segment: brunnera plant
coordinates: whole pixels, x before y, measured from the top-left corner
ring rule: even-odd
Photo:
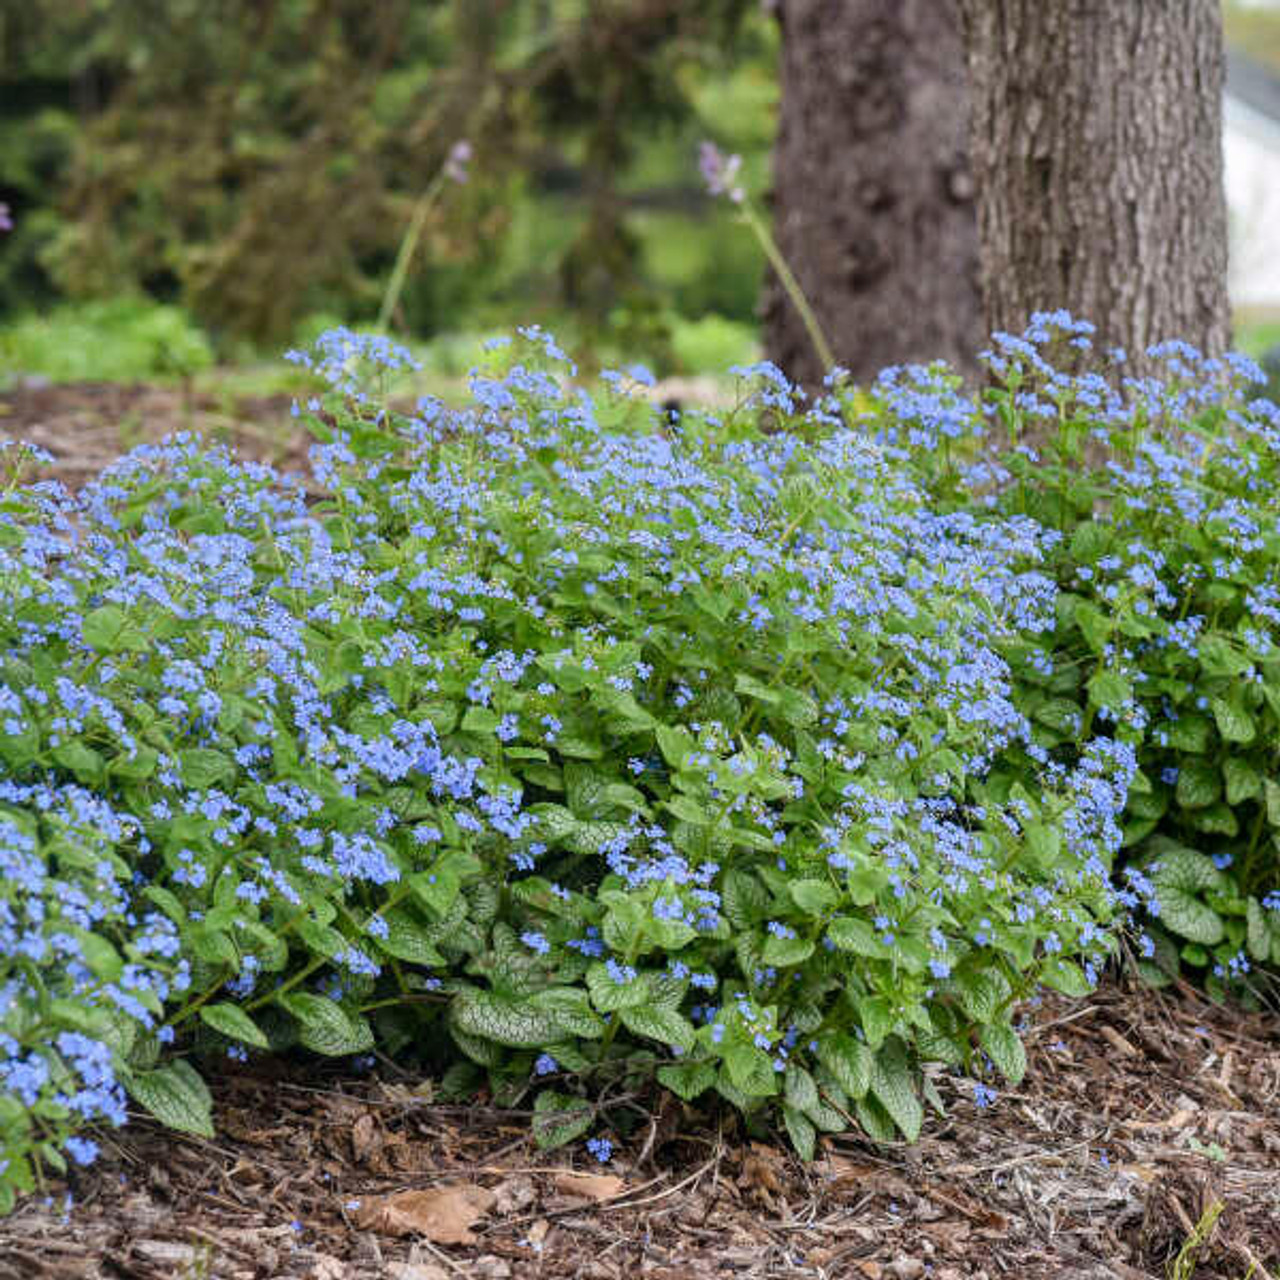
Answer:
[[[1134,746],[1139,764],[1124,817],[1126,858],[1155,916],[1143,945],[1142,971],[1161,984],[1184,965],[1213,995],[1265,996],[1255,966],[1280,965],[1280,526],[1274,496],[1280,483],[1280,409],[1255,393],[1265,375],[1237,353],[1215,361],[1180,341],[1161,344],[1148,354],[1164,363],[1163,378],[1125,378],[1123,351],[1107,352],[1099,371],[1066,373],[1053,362],[1076,365],[1092,346],[1092,326],[1062,313],[1045,313],[1020,336],[997,334],[984,357],[993,381],[980,409],[942,371],[890,371],[881,379],[874,408],[891,430],[912,432],[918,457],[933,453],[929,492],[942,507],[1031,516],[1050,535],[1045,567],[1058,587],[1051,641],[1014,660],[1018,704],[1031,718],[1036,743],[1052,751],[1102,730]]]
[[[337,330],[295,358],[328,386],[302,411],[316,434],[312,487],[184,437],[133,451],[80,494],[11,481],[0,527],[0,830],[15,867],[0,888],[0,925],[12,935],[0,961],[0,1113],[6,1204],[48,1165],[92,1154],[76,1130],[123,1114],[120,1089],[171,1126],[210,1133],[210,1098],[189,1056],[299,1047],[324,1055],[421,1052],[446,1040],[449,1088],[487,1084],[504,1101],[533,1096],[537,1140],[553,1146],[609,1121],[606,1085],[654,1078],[687,1100],[710,1094],[781,1119],[800,1153],[811,1156],[818,1133],[857,1125],[879,1140],[919,1134],[923,1061],[1018,1079],[1026,1066],[1013,1006],[1043,985],[1083,995],[1110,951],[1125,899],[1109,882],[1135,753],[1119,735],[1082,735],[1046,746],[1015,699],[1018,663],[1053,631],[1058,595],[1046,570],[1056,539],[1025,514],[939,509],[920,458],[848,424],[834,395],[808,409],[771,365],[741,371],[743,396],[733,412],[667,424],[632,389],[645,373],[605,374],[603,395],[587,394],[553,341],[535,327],[493,354],[463,410],[425,399],[407,416],[390,410],[385,384],[410,358],[388,341]]]

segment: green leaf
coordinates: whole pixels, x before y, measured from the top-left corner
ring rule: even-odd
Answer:
[[[1024,1045],[1014,1028],[1008,1022],[996,1022],[983,1027],[980,1033],[980,1044],[1002,1075],[1013,1085],[1019,1084],[1025,1074],[1027,1063]]]
[[[124,962],[112,944],[99,934],[80,929],[72,930],[80,946],[80,951],[86,965],[98,977],[106,981],[113,982],[119,979],[123,969]]]
[[[1225,836],[1235,836],[1239,830],[1239,823],[1233,810],[1223,803],[1217,803],[1206,808],[1195,810],[1189,816],[1189,823],[1197,832]]]
[[[809,1113],[820,1105],[820,1099],[817,1086],[812,1076],[805,1068],[793,1063],[787,1067],[784,1080],[784,1095],[787,1103],[801,1112]]]
[[[461,884],[457,875],[447,868],[439,867],[432,871],[417,872],[408,877],[408,884],[415,897],[440,919],[446,919],[459,895]]]
[[[1025,831],[1025,839],[1027,851],[1034,866],[1043,873],[1051,870],[1058,862],[1061,851],[1061,834],[1057,828],[1040,822],[1027,824]]]
[[[131,757],[126,754],[117,755],[108,766],[108,771],[112,777],[119,778],[128,781],[139,781],[151,777],[154,773],[158,763],[158,752],[145,746],[139,746]]]
[[[314,956],[321,956],[331,959],[347,949],[347,942],[343,935],[336,930],[309,917],[304,916],[297,919],[295,926],[295,931],[299,939],[304,943]]]
[[[1224,930],[1222,918],[1198,896],[1207,892],[1222,892],[1229,888],[1229,879],[1215,867],[1209,857],[1181,846],[1165,844],[1158,847],[1155,861],[1151,866],[1150,876],[1159,908],[1159,920],[1164,927],[1186,941],[1211,947],[1222,940]]]
[[[870,1086],[873,1054],[866,1044],[849,1035],[827,1035],[819,1041],[817,1055],[820,1061],[832,1074],[841,1086],[852,1098],[859,1099],[866,1094]]]
[[[263,1049],[269,1048],[268,1038],[246,1012],[237,1005],[227,1002],[200,1006],[199,1016],[206,1024],[231,1039]]]
[[[1265,783],[1265,793],[1267,816],[1268,823],[1274,828],[1280,828],[1280,783],[1268,778]]]
[[[856,1005],[869,1048],[876,1049],[891,1032],[897,1020],[888,1000],[881,996],[865,996],[857,999]]]
[[[893,1142],[897,1136],[894,1121],[876,1097],[869,1094],[863,1098],[857,1100],[856,1109],[859,1121],[870,1138],[875,1142],[888,1143]]]
[[[707,803],[700,802],[685,794],[675,793],[662,803],[662,807],[678,819],[695,827],[708,827],[714,824],[716,816]]]
[[[181,925],[187,921],[187,912],[179,899],[170,891],[158,885],[148,885],[143,891],[143,896],[156,905],[174,924]]]
[[[477,1064],[489,1068],[501,1067],[506,1055],[504,1047],[492,1040],[482,1037],[470,1035],[460,1030],[457,1026],[451,1025],[449,1029],[451,1038],[467,1057]]]
[[[624,1007],[619,1015],[624,1025],[634,1034],[648,1038],[669,1046],[675,1046],[687,1051],[693,1047],[696,1032],[692,1024],[675,1010],[650,1006]]]
[[[681,769],[688,754],[694,750],[696,745],[691,735],[683,728],[673,728],[660,724],[655,731],[656,741],[663,756],[669,766],[674,770]]]
[[[406,908],[397,908],[387,912],[381,917],[388,928],[384,937],[373,936],[376,944],[386,955],[411,963],[431,967],[443,965],[447,962],[436,946],[429,926],[421,922]]]
[[[1241,744],[1252,743],[1256,735],[1256,725],[1251,715],[1244,708],[1225,698],[1218,697],[1211,700],[1211,708],[1220,733],[1224,741]]]
[[[841,950],[855,953],[873,959],[885,959],[892,954],[891,949],[884,946],[871,924],[862,919],[854,917],[836,917],[830,921],[827,933],[832,943]]]
[[[747,696],[769,705],[778,705],[782,699],[782,693],[777,689],[766,685],[749,674],[739,673],[735,676],[734,691]]]
[[[599,1038],[603,1033],[603,1023],[588,1009],[567,1005],[556,1007],[544,991],[536,998],[509,998],[476,989],[468,989],[455,998],[450,1008],[450,1017],[453,1024],[464,1033],[489,1039],[511,1047],[540,1048],[554,1041],[580,1035],[589,1038]],[[572,991],[575,1001],[586,1002],[586,992]]]
[[[1074,618],[1093,653],[1101,654],[1110,642],[1113,632],[1113,620],[1092,604],[1080,598],[1075,604]]]
[[[1254,960],[1263,963],[1280,963],[1280,914],[1263,908],[1256,899],[1251,897],[1247,904],[1247,934],[1249,953]]]
[[[902,1042],[895,1037],[886,1042],[876,1056],[871,1073],[871,1092],[905,1136],[909,1142],[915,1142],[919,1136],[923,1121],[923,1107],[915,1091],[915,1077]]]
[[[193,789],[204,790],[220,785],[232,785],[237,778],[237,766],[231,757],[213,748],[185,748],[178,753],[179,766],[184,783]]]
[[[79,782],[95,786],[104,776],[106,765],[102,756],[79,739],[73,738],[52,749],[51,754],[55,763],[72,773]]]
[[[278,995],[276,1001],[300,1022],[299,1043],[314,1052],[327,1056],[343,1056],[367,1052],[374,1044],[373,1033],[364,1019],[350,1013],[331,999],[310,993],[294,991]]]
[[[131,621],[123,609],[118,606],[109,604],[96,609],[85,616],[82,626],[82,632],[85,643],[98,650],[108,653],[115,653],[129,651],[144,653],[149,649],[148,637],[137,624]]]
[[[819,717],[819,709],[817,704],[809,695],[798,689],[790,687],[780,688],[779,712],[782,720],[793,727],[802,728],[815,724]]]
[[[117,1073],[128,1094],[162,1124],[171,1129],[207,1138],[216,1136],[212,1122],[212,1099],[203,1080],[185,1059],[179,1058],[158,1069],[135,1073],[123,1069]]]
[[[1071,538],[1070,546],[1072,559],[1080,563],[1093,564],[1111,547],[1113,535],[1110,529],[1097,521],[1089,520],[1077,526]]]
[[[562,1146],[579,1138],[591,1128],[595,1118],[593,1106],[583,1099],[552,1090],[542,1090],[534,1100],[533,1134],[536,1144],[543,1150]]]
[[[284,940],[261,922],[241,919],[238,923],[238,928],[242,938],[248,940],[243,949],[258,956],[262,969],[267,972],[278,972],[286,966],[288,958],[288,948]]]
[[[1048,986],[1071,998],[1081,998],[1090,994],[1095,989],[1080,968],[1072,962],[1059,959],[1055,959],[1047,963],[1041,971],[1041,979]]]
[[[649,981],[644,974],[623,983],[615,983],[604,963],[596,962],[591,965],[586,974],[586,982],[594,1007],[603,1014],[629,1008],[636,1008],[646,1004],[650,999],[651,994]]]
[[[461,731],[487,737],[492,736],[500,723],[501,717],[496,711],[486,707],[471,705],[462,718],[460,727]]]
[[[1226,790],[1226,800],[1229,805],[1236,806],[1247,800],[1255,799],[1261,795],[1263,786],[1263,779],[1254,767],[1246,760],[1236,756],[1228,756],[1223,763],[1223,774]]]
[[[682,1062],[660,1066],[657,1070],[658,1081],[685,1101],[691,1101],[714,1086],[716,1078],[716,1069],[714,1064],[709,1062]]]
[[[1104,670],[1095,673],[1088,682],[1091,706],[1104,707],[1119,711],[1132,699],[1133,690],[1131,682],[1120,673],[1110,670]]]
[[[744,1094],[751,1097],[771,1096],[777,1092],[778,1084],[771,1057],[763,1050],[749,1044],[733,1043],[724,1051],[724,1064],[732,1084]]]
[[[1181,766],[1175,792],[1178,803],[1183,809],[1192,810],[1207,807],[1217,801],[1221,793],[1221,777],[1217,766],[1206,761],[1191,760]]]
[[[1178,751],[1194,754],[1203,754],[1208,751],[1212,738],[1212,723],[1208,718],[1190,713],[1184,713],[1168,727],[1169,745]]]
[[[1221,636],[1211,635],[1202,638],[1199,644],[1199,654],[1202,667],[1209,675],[1236,677],[1243,675],[1252,668],[1252,661],[1247,655],[1240,652],[1227,640]]]
[[[815,1127],[808,1117],[792,1105],[784,1104],[783,1109],[784,1124],[793,1145],[800,1158],[806,1161],[812,1161],[815,1155],[816,1133]]]
[[[995,971],[988,969],[973,971],[957,970],[952,979],[959,992],[961,1005],[967,1015],[974,1023],[983,1024],[993,1022],[1001,1004],[1010,994],[1008,984],[1001,979]]]
[[[724,876],[721,887],[722,899],[722,911],[736,931],[746,931],[762,921],[768,913],[770,902],[769,895],[756,876],[747,871],[732,867]]]
[[[794,902],[803,910],[813,915],[822,916],[832,910],[838,901],[838,892],[827,882],[815,879],[802,879],[789,883],[788,891]]]
[[[811,957],[815,949],[814,942],[801,938],[781,938],[771,934],[764,939],[761,951],[761,958],[765,964],[778,967],[793,967],[803,963]]]

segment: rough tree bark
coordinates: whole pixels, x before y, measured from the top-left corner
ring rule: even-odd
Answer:
[[[1222,83],[1224,63],[1221,0],[958,0],[967,54],[971,116],[970,156],[976,181],[986,328],[1019,332],[1032,311],[1062,307],[1099,326],[1098,341],[1127,349],[1130,373],[1143,372],[1149,343],[1179,337],[1217,355],[1229,342],[1226,211],[1222,172]]]
[[[943,358],[967,368],[982,341],[974,189],[967,161],[967,122],[962,41],[951,0],[774,0],[783,35],[781,112],[774,158],[774,235],[827,335],[836,358],[860,380],[870,378],[885,364]],[[769,276],[763,298],[764,340],[768,356],[795,379],[812,386],[824,373],[799,317],[776,278]]]

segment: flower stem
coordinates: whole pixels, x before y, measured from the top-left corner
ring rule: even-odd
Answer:
[[[825,372],[830,372],[836,365],[836,361],[816,315],[813,311],[799,283],[768,229],[750,205],[744,201],[740,206],[741,216],[761,245],[770,264],[776,272],[783,287],[799,314]]]
[[[408,228],[401,242],[396,261],[383,298],[377,321],[377,331],[385,333],[400,296],[409,266],[426,222],[427,217],[441,190],[445,179],[445,171],[442,167],[415,204]]]

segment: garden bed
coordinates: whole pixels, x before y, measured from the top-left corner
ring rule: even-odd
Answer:
[[[747,1137],[727,1109],[720,1116],[668,1102],[600,1167],[580,1153],[538,1152],[523,1113],[431,1104],[432,1083],[381,1066],[366,1078],[323,1075],[301,1064],[261,1063],[214,1082],[218,1140],[188,1139],[139,1121],[105,1143],[102,1159],[79,1176],[69,1213],[59,1184],[46,1204],[29,1199],[0,1227],[0,1277],[309,1277],[315,1280],[442,1280],[446,1277],[666,1277],[791,1276],[953,1280],[1016,1275],[1022,1280],[1163,1277],[1204,1210],[1218,1199],[1225,1208],[1193,1274],[1199,1277],[1261,1278],[1280,1269],[1280,1031],[1274,1018],[1210,1006],[1186,991],[1175,996],[1108,986],[1083,1002],[1051,997],[1030,1017],[1028,1077],[981,1111],[963,1078],[937,1077],[950,1115],[930,1118],[918,1145],[875,1148],[848,1137],[827,1140],[821,1160],[806,1167],[787,1154],[784,1137]],[[445,1187],[480,1188],[470,1244],[450,1245],[398,1230],[379,1209],[383,1197]],[[430,1204],[403,1200],[412,1221],[447,1239],[449,1224],[421,1216]]]

